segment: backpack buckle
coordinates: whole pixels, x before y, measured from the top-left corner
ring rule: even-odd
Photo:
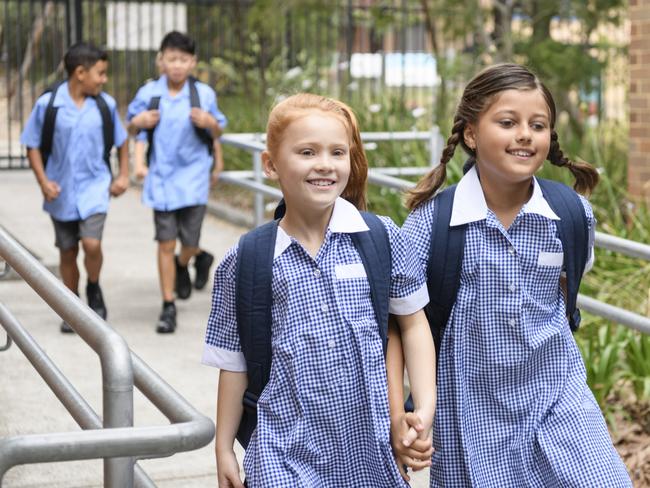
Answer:
[[[574,312],[569,316],[569,322],[570,328],[573,332],[577,331],[580,325],[581,321],[581,313],[580,311],[577,307]]]
[[[245,410],[252,412],[256,412],[257,408],[258,396],[248,390],[245,390],[242,402]]]

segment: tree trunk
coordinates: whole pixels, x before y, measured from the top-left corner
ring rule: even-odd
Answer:
[[[15,120],[18,118],[18,108],[19,106],[18,99],[22,94],[22,86],[18,87],[19,83],[26,78],[33,62],[35,52],[42,37],[45,26],[45,20],[50,17],[54,8],[54,1],[48,1],[40,13],[35,17],[25,51],[22,63],[20,69],[11,76],[7,92],[8,99],[12,101],[10,108],[10,117]]]

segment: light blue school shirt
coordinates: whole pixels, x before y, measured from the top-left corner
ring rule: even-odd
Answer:
[[[563,251],[555,222],[559,219],[543,196],[540,186],[534,178],[532,195],[507,230],[487,206],[476,168],[472,168],[459,182],[454,197],[450,226],[467,225],[459,290],[443,335],[438,356],[438,397],[433,436],[435,451],[432,458],[430,487],[540,488],[587,487],[630,488],[631,484],[624,465],[613,446],[602,414],[587,384],[584,363],[567,321],[565,299],[559,285],[563,266]],[[431,239],[434,199],[417,207],[408,217],[402,229],[410,238],[424,271],[427,266]],[[588,224],[592,248],[595,222],[590,205],[581,197]],[[587,267],[592,267],[592,252]]]
[[[393,488],[409,486],[400,478],[391,450],[386,370],[379,328],[373,309],[369,283],[360,257],[349,234],[369,231],[362,216],[352,204],[339,198],[336,202],[323,243],[316,256],[312,257],[299,242],[278,228],[272,271],[272,362],[269,381],[258,400],[258,423],[245,454],[244,469],[249,487],[358,487]],[[207,327],[203,357],[205,364],[231,371],[246,371],[246,366],[240,344],[235,311],[235,275],[237,252],[236,245],[227,254],[216,271],[212,307]],[[424,275],[407,239],[388,217],[380,217],[388,233],[391,250],[390,314],[405,315],[418,311],[429,301]]]
[[[43,207],[54,219],[62,221],[83,220],[94,214],[107,212],[110,198],[109,191],[112,177],[104,158],[103,124],[100,112],[93,97],[87,97],[80,109],[69,95],[68,82],[64,82],[57,90],[54,105],[57,109],[51,156],[50,154],[45,170],[48,179],[57,182],[61,188],[61,193],[56,199],[50,202],[45,201]],[[51,93],[47,93],[38,98],[21,136],[21,143],[29,148],[39,148],[46,109],[51,97]],[[115,100],[109,95],[103,92],[99,95],[104,98],[110,110],[114,127],[114,142],[116,147],[120,147],[126,141],[127,135],[119,117]]]
[[[142,200],[144,204],[156,210],[170,211],[185,207],[206,204],[208,200],[210,173],[213,160],[205,143],[200,140],[190,119],[190,103],[189,84],[187,80],[180,92],[172,98],[169,93],[167,77],[163,75],[157,80],[150,81],[139,89],[128,108],[127,119],[131,120],[134,116],[148,109],[151,98],[160,96],[160,120],[154,130],[153,141],[153,149],[149,163],[149,171],[144,183]],[[201,109],[213,115],[223,129],[227,125],[227,120],[224,114],[219,110],[215,91],[207,85],[197,81],[196,86],[200,101]],[[147,132],[142,130],[138,136],[139,140],[147,140]]]

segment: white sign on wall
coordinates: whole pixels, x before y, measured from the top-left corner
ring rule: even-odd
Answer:
[[[175,29],[182,32],[187,32],[187,9],[185,3],[161,3],[107,2],[107,34],[106,45],[108,49],[123,50],[157,50],[164,34]]]

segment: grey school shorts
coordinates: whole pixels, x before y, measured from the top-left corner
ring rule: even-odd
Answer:
[[[55,233],[55,246],[62,250],[67,250],[77,246],[79,240],[83,238],[89,238],[101,240],[106,217],[105,213],[94,214],[83,220],[67,221],[58,221],[52,217]]]
[[[198,247],[202,223],[205,215],[206,209],[206,205],[199,205],[195,206],[185,207],[171,211],[162,211],[154,210],[155,240],[159,241],[166,241],[179,239],[184,246],[191,247]]]

